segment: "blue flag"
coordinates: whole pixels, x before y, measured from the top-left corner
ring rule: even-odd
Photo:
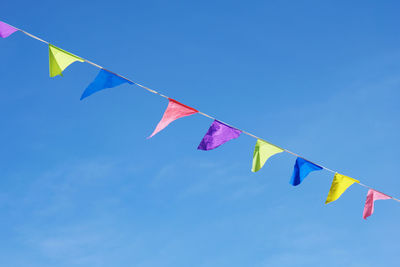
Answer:
[[[82,95],[80,99],[81,100],[101,90],[109,88],[115,87],[124,83],[126,83],[133,84],[133,83],[104,69],[101,69],[100,71],[93,82],[86,88]]]
[[[294,186],[296,186],[300,184],[309,173],[313,171],[322,170],[322,167],[319,166],[312,163],[301,158],[297,158],[296,161],[290,183]]]

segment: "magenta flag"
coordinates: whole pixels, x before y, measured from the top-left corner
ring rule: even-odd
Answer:
[[[210,150],[214,149],[227,142],[240,136],[241,132],[240,130],[233,128],[223,123],[216,120],[214,120],[214,121],[203,138],[198,147],[199,150]]]
[[[147,138],[150,138],[166,127],[173,121],[177,119],[197,113],[198,113],[198,111],[175,100],[169,98],[169,103],[167,108],[161,120],[156,127],[155,131]]]
[[[9,36],[13,33],[17,31],[17,29],[1,21],[0,22],[0,37],[5,38]]]
[[[374,210],[374,204],[375,200],[382,200],[391,199],[391,197],[384,194],[380,192],[370,189],[368,192],[367,196],[363,213],[363,218],[365,219],[373,214]]]

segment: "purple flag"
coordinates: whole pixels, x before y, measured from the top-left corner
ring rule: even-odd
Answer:
[[[201,142],[198,147],[199,150],[210,150],[214,149],[223,144],[231,140],[239,137],[241,133],[241,131],[224,124],[216,120],[214,120],[214,121],[203,138]]]
[[[0,22],[0,37],[5,38],[9,36],[16,31],[17,31],[17,29],[1,21]]]

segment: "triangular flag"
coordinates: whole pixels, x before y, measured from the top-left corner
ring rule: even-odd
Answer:
[[[294,186],[295,186],[299,185],[310,172],[320,170],[323,168],[319,166],[304,159],[298,157],[296,160],[293,173],[291,179],[290,183]]]
[[[147,138],[150,138],[160,131],[166,127],[173,121],[177,119],[197,113],[198,113],[198,111],[175,100],[169,98],[169,103],[165,112],[161,120],[156,127],[155,131]]]
[[[363,218],[365,219],[373,214],[374,210],[374,201],[377,200],[382,200],[391,199],[391,197],[384,194],[380,192],[376,191],[372,189],[369,189],[367,196],[363,213]]]
[[[332,202],[338,199],[346,190],[349,187],[354,183],[359,183],[359,181],[350,177],[342,175],[338,173],[335,173],[334,178],[332,182],[331,187],[326,200],[325,204]]]
[[[9,36],[15,32],[17,31],[17,29],[1,21],[0,22],[0,37],[5,38]]]
[[[233,128],[223,123],[216,120],[214,120],[214,121],[203,138],[198,147],[199,150],[210,150],[214,149],[227,142],[240,136],[241,132],[240,130]]]
[[[252,168],[252,172],[256,172],[260,170],[264,165],[267,160],[272,156],[278,153],[280,153],[284,151],[283,149],[269,143],[265,141],[258,139],[257,140],[254,151],[253,158]]]
[[[85,90],[82,95],[80,99],[81,100],[101,90],[109,88],[115,87],[124,83],[134,84],[132,82],[125,79],[106,70],[102,69],[101,69],[93,82],[89,84],[89,85]]]
[[[76,61],[84,62],[85,61],[81,58],[68,52],[61,49],[50,44],[49,45],[49,63],[50,77],[54,77],[58,75],[62,76],[62,71],[63,71],[71,64]]]

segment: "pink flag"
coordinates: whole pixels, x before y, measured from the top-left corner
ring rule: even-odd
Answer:
[[[160,131],[164,129],[166,127],[173,121],[177,119],[197,113],[198,113],[198,111],[175,100],[169,98],[169,103],[167,108],[161,120],[154,131],[148,138],[150,138]]]
[[[1,21],[0,22],[0,37],[5,38],[9,36],[16,31],[17,31],[17,29]]]
[[[363,218],[365,219],[373,214],[374,210],[374,201],[377,200],[382,200],[391,199],[391,197],[379,192],[372,189],[371,188],[368,192],[367,196],[363,213]]]

